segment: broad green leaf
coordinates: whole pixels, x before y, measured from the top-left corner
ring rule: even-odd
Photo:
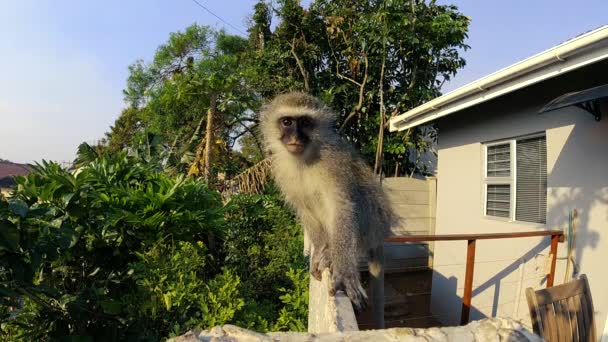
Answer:
[[[23,218],[24,217],[26,216],[29,210],[29,206],[23,200],[19,199],[10,199],[8,209],[13,213]]]
[[[123,306],[121,302],[110,299],[106,299],[108,300],[103,300],[99,301],[99,303],[102,308],[104,313],[111,315],[116,315],[120,314],[122,310],[122,306]]]
[[[11,222],[7,220],[0,219],[0,251],[5,250],[12,252],[16,252],[19,250],[20,234],[18,228]]]
[[[172,304],[172,293],[168,292],[163,294],[163,299],[165,306],[165,307],[167,311],[171,310]]]
[[[14,291],[9,288],[3,287],[5,286],[0,286],[0,297],[11,297],[16,298],[20,295],[18,293]]]
[[[88,277],[90,277],[94,276],[99,272],[101,268],[100,267],[96,267],[98,268],[95,268],[95,270],[88,274]]]

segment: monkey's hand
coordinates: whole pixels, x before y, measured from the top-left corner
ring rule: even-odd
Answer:
[[[367,296],[359,280],[358,273],[357,273],[332,269],[332,279],[329,293],[332,297],[340,290],[344,291],[349,298],[355,310],[359,312],[365,309]],[[354,272],[358,272],[355,269]]]
[[[319,281],[321,281],[322,277],[323,269],[331,267],[330,255],[329,250],[326,245],[319,250],[313,250],[311,271],[310,272],[313,277]]]

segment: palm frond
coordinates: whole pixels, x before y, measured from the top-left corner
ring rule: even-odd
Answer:
[[[99,155],[95,149],[87,143],[83,141],[78,147],[77,156],[73,163],[75,168],[81,167],[89,164],[99,157]]]
[[[224,197],[228,197],[233,194],[240,193],[250,193],[254,194],[261,193],[264,189],[265,185],[269,182],[271,175],[271,158],[266,158],[240,173],[239,175],[228,181],[227,185],[223,192]]]

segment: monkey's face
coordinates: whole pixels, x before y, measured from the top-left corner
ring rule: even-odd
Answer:
[[[315,124],[313,120],[310,116],[281,116],[277,123],[281,133],[281,142],[290,153],[298,156],[303,154],[308,148],[311,142],[311,137],[315,128]]]
[[[284,160],[291,161],[295,158],[308,164],[318,161],[324,146],[331,143],[337,136],[334,130],[335,114],[315,98],[307,94],[295,92],[279,95],[263,107],[260,113],[260,129],[265,141],[265,147],[269,154],[274,155],[273,159],[277,161],[286,156],[291,157]]]

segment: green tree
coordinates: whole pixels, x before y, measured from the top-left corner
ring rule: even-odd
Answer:
[[[412,129],[402,133],[386,134],[388,119],[438,95],[443,83],[451,78],[465,63],[458,52],[469,47],[464,42],[470,19],[461,14],[455,6],[420,0],[373,1],[367,0],[315,0],[305,9],[298,0],[279,0],[273,9],[263,0],[256,3],[250,24],[248,40],[212,30],[204,26],[192,25],[182,32],[173,33],[166,44],[160,46],[153,60],[149,65],[139,61],[130,67],[130,75],[125,92],[125,100],[138,111],[126,111],[116,123],[108,141],[111,146],[123,146],[131,139],[131,143],[146,143],[146,133],[158,135],[174,158],[168,160],[181,172],[203,177],[212,185],[220,171],[230,178],[243,169],[236,166],[240,157],[234,150],[235,142],[244,136],[246,167],[258,158],[255,137],[257,118],[255,114],[261,102],[276,94],[290,90],[302,90],[320,97],[336,110],[339,132],[366,156],[377,172],[400,175],[427,172],[419,157],[427,151],[436,134],[432,126]],[[271,29],[272,13],[278,19],[275,28]]]
[[[314,0],[306,10],[297,0],[283,0],[278,2],[276,13],[280,21],[263,48],[259,48],[257,65],[266,81],[265,93],[274,94],[289,89],[304,90],[322,98],[338,112],[337,122],[340,132],[362,152],[376,169],[392,175],[397,168],[400,174],[425,171],[416,156],[427,149],[434,136],[432,128],[417,128],[406,132],[386,135],[388,119],[439,95],[442,84],[453,76],[465,63],[458,52],[469,47],[464,43],[470,19],[459,12],[456,7],[419,0],[376,1],[364,0]],[[257,20],[249,32],[257,32],[268,24]],[[264,13],[264,3],[260,1],[255,10]],[[262,14],[255,18],[265,18]]]
[[[157,135],[176,156],[175,162],[182,171],[196,177],[200,176],[213,186],[218,172],[234,171],[226,166],[236,140],[250,129],[250,124],[256,122],[251,110],[256,107],[256,102],[246,80],[249,74],[245,62],[249,45],[246,39],[228,34],[222,31],[217,32],[205,26],[191,25],[183,32],[172,33],[167,43],[159,47],[152,62],[148,66],[140,60],[130,67],[130,74],[125,91],[125,99],[131,108],[124,111],[109,134],[109,146],[123,146],[131,137],[131,142],[136,144],[138,135],[150,133]]]
[[[133,145],[141,135],[143,132],[143,125],[142,110],[135,107],[128,107],[122,111],[121,115],[116,119],[114,124],[106,135],[107,145],[109,152],[118,152]]]

